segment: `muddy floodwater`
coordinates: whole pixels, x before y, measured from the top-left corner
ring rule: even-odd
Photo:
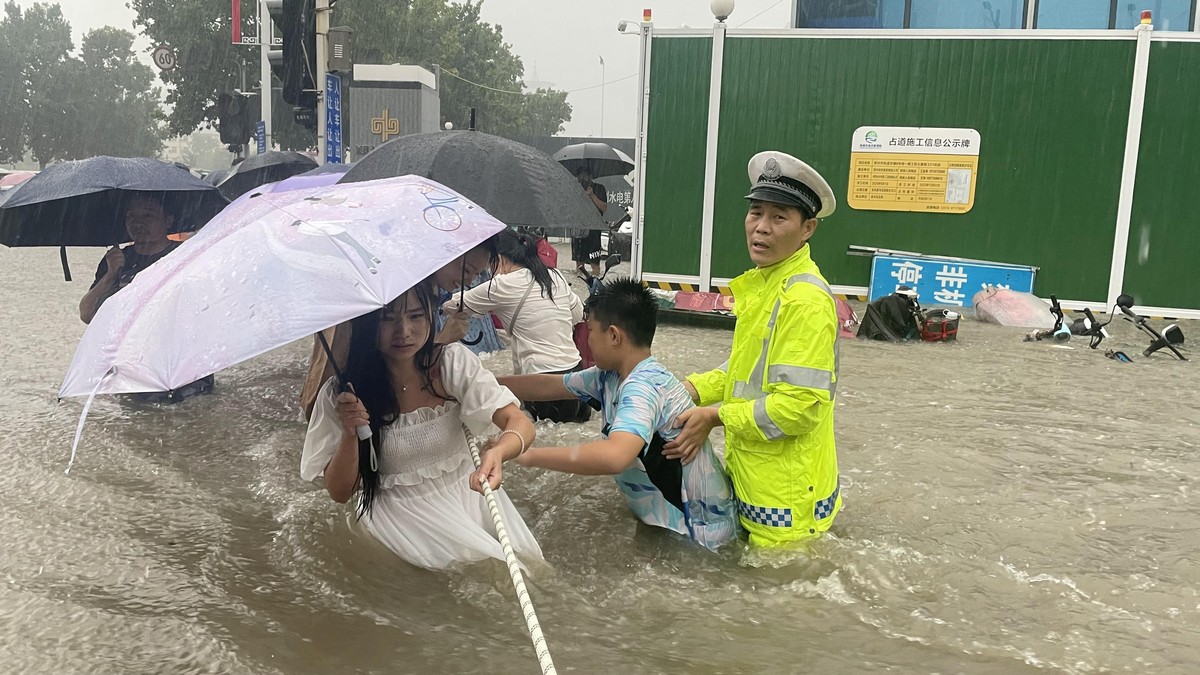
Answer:
[[[713,555],[633,521],[609,478],[585,478],[512,468],[504,484],[543,546],[553,570],[530,581],[530,591],[559,673],[847,673],[1196,672],[1200,659],[1200,498],[1200,376],[1197,363],[1139,357],[1147,341],[1128,324],[1116,324],[1112,344],[1136,357],[1133,364],[1117,363],[1073,340],[1070,349],[1021,342],[1022,331],[964,321],[957,344],[844,343],[837,413],[839,458],[845,506],[830,535],[804,556],[764,556],[735,548]],[[499,562],[439,573],[409,568],[354,525],[350,511],[298,477],[303,431],[296,404],[310,349],[304,340],[219,374],[216,393],[172,407],[136,406],[100,397],[91,411],[75,468],[63,475],[83,401],[54,398],[83,328],[76,310],[103,250],[71,250],[75,282],[64,283],[56,250],[0,248],[0,423],[5,459],[0,485],[0,662],[7,673],[538,673],[538,667],[506,573]],[[663,325],[653,347],[678,375],[715,366],[726,358],[731,332]],[[579,443],[599,433],[595,425],[540,425],[540,443]],[[511,370],[507,352],[484,357],[497,373]],[[1181,322],[1189,340],[1200,340],[1200,323]]]

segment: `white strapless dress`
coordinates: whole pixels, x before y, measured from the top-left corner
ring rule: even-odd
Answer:
[[[441,376],[448,392],[457,399],[435,408],[424,408],[402,415],[384,430],[379,455],[380,484],[371,511],[362,519],[370,533],[404,560],[421,567],[435,569],[491,558],[504,559],[484,496],[469,489],[468,478],[475,469],[463,427],[465,421],[477,434],[485,431],[495,410],[517,400],[507,388],[501,387],[471,352],[453,344],[445,353]],[[316,402],[305,445],[301,474],[308,481],[319,477],[335,452],[342,433],[334,404],[334,380],[324,384]],[[536,539],[503,489],[495,492],[513,550],[525,561],[542,560],[542,554]]]

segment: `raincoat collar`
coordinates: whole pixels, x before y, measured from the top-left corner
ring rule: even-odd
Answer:
[[[737,296],[739,288],[745,288],[749,285],[773,286],[782,284],[790,277],[813,265],[811,258],[809,245],[807,241],[800,249],[791,256],[766,268],[755,268],[748,271],[733,281],[730,286]]]

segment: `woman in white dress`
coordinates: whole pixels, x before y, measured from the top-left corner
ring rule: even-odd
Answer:
[[[494,278],[450,299],[443,307],[445,314],[456,314],[460,308],[460,299],[472,314],[486,316],[489,311],[497,315],[510,334],[514,374],[564,374],[582,369],[582,359],[573,337],[574,325],[584,319],[583,304],[561,273],[546,266],[538,255],[536,239],[507,229],[495,237],[496,255],[493,259]],[[557,422],[587,422],[590,417],[590,408],[576,398],[566,400],[541,402],[525,401],[525,407],[535,420],[547,419]]]
[[[462,344],[436,345],[431,327],[436,305],[428,284],[420,284],[386,308],[355,319],[345,376],[357,394],[343,390],[336,377],[330,378],[319,392],[305,442],[301,465],[301,477],[311,481],[320,478],[332,499],[343,504],[359,493],[359,515],[372,535],[405,560],[423,568],[438,569],[489,558],[504,559],[484,497],[470,489],[469,481],[475,471],[463,427],[478,435],[501,430],[484,456],[481,471],[495,490],[513,548],[523,560],[542,560],[538,543],[501,487],[500,461],[517,456],[534,441],[534,425],[519,411],[519,401],[484,368],[478,358]],[[359,442],[355,430],[369,424],[372,440]]]

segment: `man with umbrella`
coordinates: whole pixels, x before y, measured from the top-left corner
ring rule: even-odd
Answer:
[[[86,324],[90,323],[101,305],[116,292],[130,283],[138,273],[168,254],[180,244],[167,238],[176,220],[167,210],[163,202],[149,194],[133,196],[128,202],[124,215],[125,228],[133,244],[125,248],[115,245],[110,248],[99,264],[94,282],[81,301],[79,307],[81,320]]]
[[[599,277],[601,273],[600,268],[600,259],[603,255],[600,230],[590,230],[586,236],[572,240],[572,258],[581,272],[585,263],[590,264],[592,277]],[[594,182],[589,169],[581,167],[575,174],[586,195],[602,215],[608,208],[606,191],[603,185]]]
[[[175,224],[177,218],[169,211],[163,198],[153,193],[133,193],[124,211],[125,229],[133,244],[123,248],[119,245],[112,246],[98,265],[95,279],[80,303],[80,319],[89,325],[102,304],[118,291],[128,285],[135,276],[166,256],[181,244],[167,237]],[[153,392],[134,395],[139,399],[148,402],[178,402],[195,395],[210,392],[215,382],[214,375],[209,375],[170,392]]]

